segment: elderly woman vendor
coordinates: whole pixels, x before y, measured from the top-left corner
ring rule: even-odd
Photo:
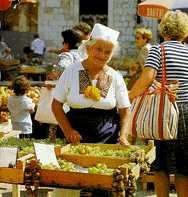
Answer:
[[[121,75],[110,67],[107,64],[111,58],[117,45],[117,39],[119,35],[119,32],[100,24],[95,24],[95,25],[92,31],[90,40],[86,41],[80,48],[86,52],[86,58],[81,62],[74,63],[65,69],[59,80],[53,93],[54,98],[52,104],[52,110],[68,142],[73,143],[81,142],[96,143],[117,143],[119,138],[120,143],[124,144],[128,144],[126,137],[126,131],[127,131],[130,113],[130,104],[127,89],[123,79]],[[70,110],[66,115],[62,109],[63,103],[67,102],[70,107]]]

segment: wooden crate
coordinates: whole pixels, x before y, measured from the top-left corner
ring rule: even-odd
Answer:
[[[108,167],[113,168],[117,168],[115,167],[125,164],[123,163],[128,163],[130,162],[130,158],[117,157],[105,156],[94,156],[82,154],[71,154],[68,152],[70,149],[71,146],[73,146],[69,144],[65,146],[60,150],[56,149],[57,156],[61,158],[72,162],[85,167],[92,166],[94,166],[99,163],[105,163]],[[108,149],[117,150],[126,150],[133,145],[125,146],[127,145],[109,144],[95,144],[83,143],[83,145],[85,145],[93,147],[99,147],[104,150]],[[155,147],[152,147],[146,154],[146,156],[148,159],[151,164],[154,161],[155,157]]]
[[[42,169],[40,172],[40,184],[43,186],[45,186],[71,188],[96,188],[100,188],[110,190],[112,186],[113,180],[112,176],[95,174],[84,173],[76,172],[66,172],[58,170],[50,170]]]
[[[0,167],[0,182],[2,183],[19,184],[23,184],[24,182],[24,166],[22,162],[20,161],[21,162],[17,162],[17,164],[15,168],[12,168]]]
[[[57,170],[53,170],[41,169],[40,172],[40,185],[42,186],[55,187],[59,187],[75,189],[82,188],[92,188],[110,190],[112,189],[113,177],[114,176],[107,175],[93,174],[89,173],[75,172],[69,172]],[[140,167],[137,163],[132,169],[132,173],[136,178],[136,180],[139,176],[140,172]]]
[[[108,175],[103,175],[86,173],[78,172],[67,172],[58,170],[54,170],[40,169],[40,183],[42,186],[55,187],[61,187],[74,189],[83,188],[98,188],[103,189],[110,190],[112,189],[113,177]],[[73,154],[67,153],[71,145],[69,144],[63,147],[57,146],[55,148],[56,157],[67,160],[72,162],[83,167],[88,167],[95,166],[99,163],[104,163],[110,168],[117,168],[124,165],[128,164],[131,160],[128,158],[113,157],[105,156],[101,157],[97,156],[83,155],[77,154]],[[84,145],[88,145],[93,147],[98,146],[102,149],[124,150],[130,147],[116,144],[93,144],[85,143]],[[152,147],[146,154],[150,161],[151,162],[155,159],[155,147]],[[140,176],[140,168],[139,164],[135,165],[132,169],[132,172],[136,179]]]
[[[53,170],[41,169],[40,172],[40,184],[44,186],[53,187],[61,187],[74,189],[83,188],[98,188],[103,189],[110,190],[112,189],[113,177],[109,175],[92,174],[88,173],[76,172],[68,172],[57,170]],[[62,159],[64,159],[72,162],[83,167],[88,167],[95,166],[99,163],[104,163],[110,168],[117,168],[123,165],[124,164],[129,162],[128,158],[120,159],[122,158],[112,157],[104,157],[77,155],[64,154],[70,147],[70,145],[66,145],[66,146],[62,148],[57,146],[55,149],[56,156]],[[95,146],[99,146],[105,148],[103,149],[108,149],[113,148],[117,150],[121,150],[126,147],[121,146],[121,145],[94,144],[90,144],[88,145]],[[135,164],[136,165],[132,168],[132,172],[135,177],[138,178],[140,174],[140,166]],[[128,169],[127,172],[128,174]]]

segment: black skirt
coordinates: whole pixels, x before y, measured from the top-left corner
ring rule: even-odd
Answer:
[[[113,144],[118,142],[120,127],[120,123],[119,114],[118,114],[116,109],[115,108],[110,110],[96,109],[92,108],[76,109],[70,108],[70,110],[66,115],[72,127],[80,133],[83,139],[82,142],[87,143],[104,143]]]
[[[156,151],[156,159],[152,165],[152,169],[156,171],[164,171],[169,174],[179,174],[183,175],[188,176],[188,102],[184,102],[186,103],[178,103],[178,106],[180,114],[179,118],[178,127],[178,138],[177,140],[165,141],[155,141]]]

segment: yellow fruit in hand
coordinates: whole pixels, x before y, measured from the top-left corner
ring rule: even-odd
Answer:
[[[93,86],[87,86],[87,87],[84,92],[85,97],[88,98],[92,99],[96,101],[99,101],[101,97],[100,96],[100,91],[97,87]]]
[[[94,86],[93,85],[91,90],[92,94],[92,98],[97,101],[101,100],[100,99],[100,90]]]
[[[87,86],[87,87],[84,91],[84,93],[85,97],[90,98],[90,91],[92,87],[93,86]]]

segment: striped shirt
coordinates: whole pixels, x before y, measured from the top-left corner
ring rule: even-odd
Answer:
[[[165,49],[166,59],[166,74],[167,80],[178,80],[179,82],[179,87],[177,92],[177,96],[178,96],[177,102],[187,102],[188,100],[188,47],[177,41],[167,41],[163,43]],[[161,81],[162,74],[161,57],[161,50],[160,45],[154,45],[150,50],[147,60],[145,64],[145,67],[149,67],[153,68],[158,71],[157,72],[156,80]]]

